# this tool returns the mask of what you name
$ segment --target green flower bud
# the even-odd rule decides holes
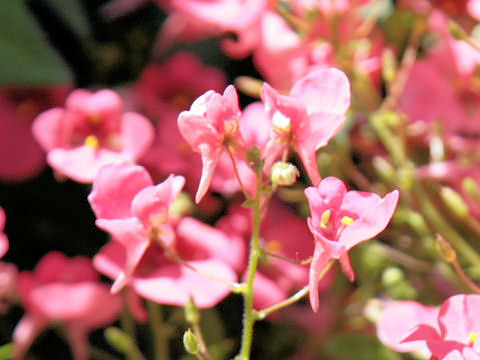
[[[130,353],[132,348],[132,339],[126,333],[119,329],[115,327],[108,327],[104,332],[105,339],[114,349],[121,353],[126,354]]]
[[[393,51],[393,50],[387,48],[383,51],[382,56],[382,74],[383,78],[387,84],[392,84],[397,75],[398,67],[398,65],[397,60]]]
[[[198,309],[196,306],[192,297],[188,297],[187,303],[184,309],[186,321],[191,324],[195,324],[199,322],[200,320],[200,314]]]
[[[193,354],[194,355],[199,353],[199,346],[196,335],[190,330],[192,329],[188,329],[184,334],[183,338],[183,342],[185,349],[189,354]]]
[[[461,218],[467,217],[469,214],[469,210],[468,206],[462,198],[456,191],[449,187],[443,187],[440,193],[443,200],[450,210],[456,215]]]
[[[437,235],[436,240],[436,246],[437,250],[445,261],[452,263],[456,260],[456,253],[455,251],[445,238],[444,239],[441,235]]]
[[[272,166],[271,173],[271,180],[273,184],[281,186],[288,186],[293,185],[296,181],[300,174],[297,168],[293,164],[285,162],[277,162]]]
[[[480,191],[477,183],[474,179],[470,177],[467,177],[463,179],[462,183],[462,187],[465,192],[474,200],[478,202],[479,200],[480,202]]]
[[[396,267],[389,267],[383,272],[381,282],[382,280],[382,284],[386,287],[389,287],[394,286],[398,284],[402,281],[404,280],[404,274],[402,270],[400,268]]]
[[[194,205],[188,194],[184,192],[181,192],[177,197],[170,208],[170,213],[173,215],[181,217],[193,213],[194,207]]]
[[[448,29],[452,36],[457,40],[466,40],[468,37],[467,33],[460,27],[460,25],[453,21],[449,21],[448,24]]]

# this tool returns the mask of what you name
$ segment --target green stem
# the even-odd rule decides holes
[[[261,217],[261,199],[262,195],[261,188],[261,173],[257,173],[257,186],[256,197],[254,203],[252,217],[252,230],[250,246],[250,251],[246,282],[246,286],[243,292],[244,302],[244,310],[243,329],[241,349],[239,354],[236,359],[239,360],[249,360],[253,335],[253,328],[256,318],[256,313],[253,308],[252,291],[254,278],[261,252],[258,242],[259,238]]]
[[[129,335],[129,336],[135,343],[136,339],[136,334],[135,323],[130,313],[127,308],[124,308],[121,315],[120,320],[121,327],[124,332]],[[127,354],[127,359],[130,360],[134,360],[133,354],[128,353],[130,354]]]
[[[164,329],[163,328],[163,319],[161,306],[151,301],[147,301],[147,305],[149,313],[153,344],[154,352],[154,360],[168,360],[170,359],[168,343],[168,339],[166,338]]]

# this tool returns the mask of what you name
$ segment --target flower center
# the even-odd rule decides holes
[[[476,341],[477,337],[477,333],[473,331],[469,333],[467,341],[468,341],[468,345],[472,347],[473,347]]]
[[[84,142],[85,146],[86,146],[94,150],[98,150],[100,146],[100,145],[99,141],[97,137],[93,135],[90,135],[86,137]]]
[[[223,125],[224,125],[224,129],[226,134],[232,136],[237,134],[239,129],[239,125],[237,120],[235,119],[232,119],[225,121]]]
[[[277,111],[273,114],[272,121],[273,128],[277,133],[284,134],[290,132],[291,128],[291,119],[283,114],[279,111]]]

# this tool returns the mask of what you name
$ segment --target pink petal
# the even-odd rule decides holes
[[[445,340],[453,340],[464,344],[468,338],[469,334],[473,332],[479,335],[480,331],[480,321],[478,321],[478,309],[480,305],[480,295],[472,294],[467,295],[461,294],[450,297],[443,303],[440,309],[438,320],[441,333]]]
[[[25,314],[16,326],[14,330],[12,338],[15,345],[15,359],[22,359],[25,355],[35,339],[47,326],[47,321],[42,318],[28,314]]]
[[[154,185],[148,173],[143,167],[133,165],[126,163],[122,164],[114,164],[103,167],[99,172],[93,183],[92,191],[88,197],[91,206],[97,218],[111,219],[115,219],[131,217],[131,204],[136,194],[144,188]]]
[[[376,204],[365,209],[362,213],[359,218],[355,220],[352,224],[346,227],[340,235],[339,241],[344,247],[347,250],[364,241],[372,238],[381,232],[386,228],[392,217],[398,202],[399,192],[396,190],[387,195]]]
[[[305,190],[305,194],[308,200],[312,216],[312,218],[317,220],[320,219],[324,211],[328,210],[337,209],[340,207],[347,190],[344,183],[340,180],[334,177],[327,177],[321,181],[318,187],[310,187]]]
[[[64,254],[56,251],[53,251],[46,254],[37,264],[34,271],[35,281],[37,283],[43,284],[60,281],[78,282],[83,281],[88,281],[92,282],[98,280],[98,275],[93,268],[89,259],[81,256],[69,258]]]
[[[67,139],[67,135],[65,132],[65,125],[63,122],[65,115],[65,110],[61,108],[54,108],[41,113],[35,119],[32,125],[32,131],[35,138],[45,152],[47,152],[57,147],[66,145]]]
[[[341,254],[340,253],[339,261],[341,265],[342,270],[349,280],[353,282],[355,278],[355,275],[350,263],[349,259],[348,254],[349,253],[345,252]]]
[[[122,153],[127,153],[135,161],[145,154],[152,144],[155,136],[155,131],[153,126],[148,119],[137,113],[130,112],[124,114],[121,121],[122,135]]]
[[[386,306],[383,310],[380,318],[377,324],[377,335],[381,342],[394,350],[402,352],[409,352],[416,351],[421,353],[428,357],[430,353],[424,341],[414,341],[401,343],[401,341],[409,331],[421,323],[426,324],[434,328],[437,326],[437,319],[439,308],[426,306],[414,301],[406,301],[402,302],[394,302]]]
[[[86,330],[78,327],[79,326],[67,326],[66,332],[67,338],[70,344],[72,350],[73,356],[75,360],[88,360],[88,334]]]
[[[105,119],[105,121],[114,123],[119,120],[123,109],[123,103],[119,95],[115,91],[108,89],[100,90],[94,93],[81,89],[72,92],[67,99],[65,107],[67,110],[81,115],[82,116],[98,115]]]
[[[195,202],[198,204],[203,198],[207,192],[213,177],[215,169],[220,159],[222,149],[216,148],[216,149],[211,147],[207,144],[203,144],[199,146],[202,157],[202,173],[200,181],[197,192],[195,198]]]
[[[313,71],[296,82],[290,91],[290,95],[300,101],[306,108],[309,114],[318,112],[330,114],[343,115],[347,110],[350,104],[350,84],[346,75],[341,71],[335,68],[323,68]]]
[[[186,267],[175,263],[170,263],[155,270],[145,276],[139,277],[137,276],[132,279],[132,285],[137,292],[142,296],[153,301],[163,304],[182,306],[184,307],[189,297],[192,297],[198,307],[203,308],[214,306],[229,294],[231,290],[230,286],[220,281],[211,279],[201,275]],[[192,266],[202,273],[209,274],[227,281],[232,282],[236,281],[236,274],[230,267],[219,261],[213,260],[194,261],[189,262]]]
[[[89,183],[93,182],[99,171],[103,166],[115,163],[130,162],[133,160],[129,154],[115,152],[110,150],[104,149],[95,150],[87,146],[81,146],[73,149],[67,149],[57,148],[52,150],[48,153],[47,160],[50,166],[61,173],[78,182],[83,183]]]
[[[310,285],[309,295],[310,303],[314,312],[317,312],[319,307],[319,298],[318,291],[319,277],[322,271],[325,267],[330,259],[328,255],[325,252],[320,243],[316,242],[314,252],[310,266],[309,279],[309,287]]]

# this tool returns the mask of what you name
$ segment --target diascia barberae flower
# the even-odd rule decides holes
[[[171,213],[171,207],[184,185],[184,177],[171,175],[163,182],[155,186],[146,170],[142,167],[124,163],[106,166],[100,172],[93,184],[93,190],[88,199],[97,217],[96,224],[112,236],[112,240],[95,257],[94,264],[99,271],[115,279],[111,290],[115,293],[126,285],[130,286],[141,296],[160,303],[183,306],[191,295],[198,307],[211,307],[231,292],[229,283],[236,281],[236,275],[232,267],[238,267],[240,252],[234,244],[230,245],[228,237],[193,218],[180,219]],[[208,275],[222,280],[212,279]]]
[[[478,311],[480,304],[480,295],[472,294],[458,294],[449,298],[439,307],[428,307],[412,301],[393,303],[385,308],[377,325],[377,333],[382,342],[398,351],[409,351],[418,350],[431,355],[430,360],[480,360],[480,344],[478,338],[480,327],[480,321],[478,315]]]
[[[79,89],[71,93],[67,98],[65,108],[54,108],[40,114],[34,121],[32,128],[33,133],[36,139],[47,153],[47,162],[58,172],[76,181],[84,183],[91,183],[102,166],[113,163],[128,162],[134,163],[147,151],[154,138],[154,128],[146,118],[139,114],[131,112],[123,113],[123,104],[121,99],[114,91],[106,89],[92,93],[86,90]]]
[[[180,132],[195,152],[201,153],[203,167],[200,182],[195,199],[197,203],[204,197],[210,185],[216,167],[225,148],[230,146],[235,147],[241,143],[239,128],[239,121],[241,114],[238,103],[238,95],[233,85],[229,85],[222,95],[213,91],[208,91],[193,102],[189,111],[185,111],[181,112],[178,118],[178,124]]]
[[[311,308],[316,312],[319,306],[318,289],[318,279],[320,274],[331,259],[338,259],[345,274],[350,280],[354,281],[354,273],[348,258],[348,251],[358,244],[374,237],[385,229],[394,213],[400,193],[396,190],[388,194],[383,198],[373,193],[354,191],[348,191],[342,181],[333,177],[327,177],[321,181],[317,187],[310,187],[305,190],[312,216],[308,218],[308,225],[315,239],[315,247],[309,275],[310,295]]]
[[[0,258],[2,258],[5,254],[9,248],[9,244],[7,236],[3,233],[5,224],[5,214],[4,210],[0,207]]]
[[[345,114],[350,104],[350,86],[347,76],[341,71],[334,68],[323,68],[311,72],[297,81],[293,86],[288,96],[281,95],[265,82],[261,90],[261,97],[266,109],[272,120],[272,127],[270,139],[266,146],[264,154],[265,162],[265,168],[268,172],[272,164],[281,158],[282,154],[291,147],[295,149],[301,159],[307,173],[314,185],[318,185],[321,179],[316,162],[316,151],[322,147],[326,146],[328,142],[343,126],[345,119]]]

